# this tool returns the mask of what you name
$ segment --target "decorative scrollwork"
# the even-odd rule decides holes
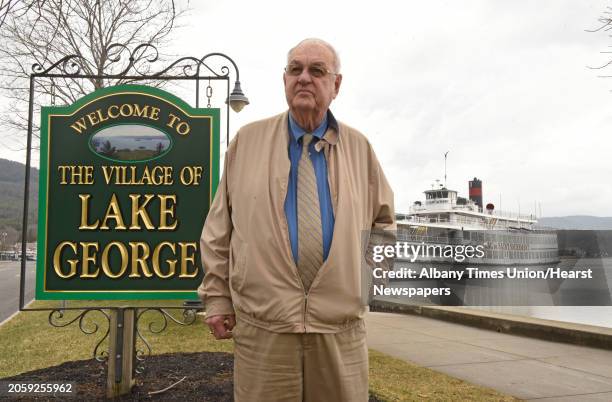
[[[97,333],[100,327],[97,323],[93,322],[93,328],[86,328],[85,317],[94,312],[98,312],[104,315],[108,323],[105,334],[97,343],[93,351],[93,356],[97,361],[102,362],[106,361],[108,357],[108,351],[104,350],[100,350],[100,347],[109,334],[110,330],[110,317],[103,309],[87,309],[85,310],[66,322],[61,321],[64,317],[64,310],[60,309],[53,309],[49,314],[48,320],[51,325],[58,328],[66,327],[78,321],[78,327],[84,334],[89,335]]]
[[[195,320],[197,311],[193,309],[189,308],[183,309],[183,320],[178,319],[176,318],[163,308],[149,307],[150,308],[145,308],[140,311],[137,316],[137,326],[141,316],[146,313],[150,311],[154,312],[159,313],[163,320],[161,326],[158,328],[155,327],[156,323],[155,321],[151,321],[148,326],[148,330],[152,333],[160,333],[164,331],[167,327],[168,323],[168,319],[179,325],[183,326],[187,326],[192,324]]]
[[[88,60],[79,55],[68,55],[56,62],[46,69],[41,64],[37,63],[32,65],[32,73],[35,75],[43,75],[51,73],[55,70],[60,73],[70,76],[79,74],[83,71],[86,71],[88,68],[87,64],[89,64]]]
[[[142,334],[139,328],[140,319],[146,312],[154,312],[160,314],[157,317],[162,319],[161,324],[154,321],[149,322],[148,327],[148,331],[155,334],[163,332],[168,327],[168,319],[177,324],[183,326],[187,326],[192,324],[195,322],[197,315],[197,309],[191,308],[187,308],[183,309],[183,318],[182,320],[175,317],[163,308],[148,307],[138,311],[136,318],[136,330],[137,338],[143,343],[145,350],[141,348],[136,349],[136,363],[135,371],[140,374],[144,372],[146,358],[151,355],[152,349],[150,344]]]
[[[221,64],[218,68],[213,68],[211,62],[216,59],[231,63],[239,81],[239,73],[235,62],[225,54],[216,52],[207,54],[201,58],[191,57],[181,57],[155,72],[155,63],[159,62],[159,51],[155,46],[149,43],[140,44],[131,50],[127,45],[120,43],[113,43],[106,48],[104,52],[107,62],[101,69],[89,60],[80,55],[73,54],[64,57],[47,68],[38,63],[32,64],[32,75],[37,76],[60,74],[74,77],[83,75],[100,78],[121,78],[127,76],[133,76],[145,78],[174,77],[181,77],[192,78],[205,77],[228,78],[230,73],[230,66],[218,62],[214,65]]]
[[[180,58],[173,62],[162,70],[154,74],[154,76],[162,76],[170,74],[174,71],[179,71],[183,76],[188,77],[192,77],[194,78],[198,76],[200,68],[199,69],[200,60],[194,57],[189,56]]]

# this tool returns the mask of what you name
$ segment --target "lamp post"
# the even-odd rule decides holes
[[[0,235],[1,236],[0,245],[0,249],[1,257],[0,259],[4,259],[4,251],[3,253],[5,246],[5,240],[7,236],[7,232],[2,232]]]
[[[228,80],[228,96],[225,102],[234,112],[239,113],[244,107],[250,103],[242,90],[241,85],[239,71],[238,67],[232,58],[222,53],[217,52],[213,52],[202,57],[199,61],[196,72],[198,79],[203,66],[205,71],[212,72],[215,77]],[[208,59],[214,57],[224,59],[231,63],[235,72],[235,77],[234,86],[231,93],[229,93],[229,75],[230,69],[226,66],[221,67],[221,75],[213,70],[207,63]],[[226,124],[227,128],[226,139],[226,144],[229,144],[229,111],[228,109]],[[196,107],[199,107],[199,78],[196,82]],[[208,89],[206,95],[208,97],[210,103],[210,97],[212,94],[212,88]]]

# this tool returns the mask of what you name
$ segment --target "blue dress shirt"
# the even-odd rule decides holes
[[[337,127],[337,123],[329,110],[322,123],[311,133],[314,137],[309,146],[309,153],[314,169],[319,200],[322,229],[323,259],[327,258],[330,248],[333,235],[334,219],[332,203],[328,180],[327,164],[323,150],[317,152],[314,147],[315,143],[322,138],[329,126]],[[289,236],[294,260],[297,264],[298,258],[298,237],[297,194],[298,168],[299,161],[302,154],[302,138],[307,132],[298,125],[289,112],[289,147],[288,151],[290,162],[290,170],[287,194],[284,206],[288,227]]]

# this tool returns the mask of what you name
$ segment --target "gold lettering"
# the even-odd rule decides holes
[[[116,105],[111,105],[108,109],[107,114],[108,112],[108,116],[112,119],[115,119],[119,117],[119,107]],[[113,113],[112,111],[113,109],[117,111],[118,112]]]
[[[82,178],[82,174],[81,170],[79,166],[70,166],[71,175],[70,184],[80,184],[80,182]],[[74,180],[77,179],[77,181]]]
[[[105,181],[107,185],[110,184],[110,180],[112,176],[112,172],[114,171],[114,166],[107,166],[103,165],[102,168]]]
[[[93,173],[93,166],[84,166],[85,174],[84,181],[80,184],[90,185],[94,184]]]
[[[147,166],[146,165],[142,175],[142,176],[138,182],[133,184],[142,184],[149,185],[151,184],[151,180],[150,173]],[[136,176],[136,172],[134,169],[132,172],[132,177]]]
[[[179,176],[180,180],[183,185],[190,185],[192,184],[194,180],[194,176],[192,170],[190,166],[186,166],[181,169]],[[188,172],[188,179],[186,179],[185,174],[185,172]]]
[[[132,256],[131,257],[131,272],[129,276],[131,278],[139,278],[141,277],[138,271],[138,267],[140,266],[145,277],[149,277],[153,276],[149,268],[147,260],[150,254],[150,249],[148,244],[143,242],[129,242],[131,249]],[[142,250],[142,256],[139,251],[139,250]]]
[[[176,252],[175,245],[172,243],[166,241],[160,243],[154,248],[153,257],[153,268],[158,277],[165,279],[172,277],[175,273],[177,260],[169,260],[171,259],[166,260],[169,268],[168,273],[164,275],[161,271],[160,262],[160,255],[162,247],[167,247],[171,249],[174,254]]]
[[[163,168],[160,166],[156,166],[152,169],[151,173],[151,177],[154,184],[155,185],[162,185],[163,183]]]
[[[58,276],[65,279],[70,278],[76,274],[78,260],[67,260],[70,266],[70,271],[66,274],[63,273],[61,269],[61,262],[60,260],[63,248],[68,246],[72,249],[75,254],[77,253],[77,247],[75,243],[68,241],[64,241],[59,244],[56,248],[53,255],[53,267],[55,271]]]
[[[113,193],[103,221],[99,229],[104,230],[108,230],[110,229],[107,223],[108,219],[115,219],[115,230],[125,230],[127,229],[124,223],[121,212],[120,207],[116,195]]]
[[[61,177],[60,184],[64,185],[67,184],[66,173],[69,168],[69,166],[58,166],[58,170],[60,170],[61,174],[60,172]]]
[[[99,218],[92,224],[87,223],[88,221],[89,199],[91,198],[91,194],[79,194],[79,198],[81,199],[81,223],[78,230],[93,230],[98,228],[99,222]]]
[[[104,272],[109,278],[116,279],[122,276],[125,272],[128,266],[128,251],[126,246],[122,243],[117,241],[113,241],[106,246],[103,251],[102,256],[102,268]],[[113,273],[110,267],[109,262],[109,256],[110,250],[113,246],[119,249],[121,257],[121,264],[119,272],[117,274]]]
[[[141,173],[138,172],[138,167],[134,166],[120,166],[104,166],[103,164],[102,169],[105,183],[119,185],[172,185],[173,181],[172,174],[173,170],[173,166],[156,166],[151,169],[145,165]],[[197,171],[190,176],[196,175],[198,177]],[[193,184],[191,182],[187,184]]]
[[[79,278],[94,278],[98,277],[99,273],[99,269],[96,265],[96,258],[99,247],[97,242],[80,242],[83,254],[82,259],[82,272]],[[89,265],[90,261],[94,263],[95,271],[90,273],[89,270]],[[90,256],[89,248],[93,248],[95,250],[93,256]]]
[[[182,135],[186,135],[190,132],[190,127],[188,123],[184,122],[182,122],[180,118],[175,115],[171,113],[169,113],[169,117],[170,119],[168,123],[167,122],[167,127],[174,128],[177,132],[178,134]],[[179,122],[175,128],[175,123],[178,121]]]
[[[169,119],[170,119],[168,123],[167,122],[167,127],[174,128],[174,125],[176,121],[180,121],[180,119],[178,117],[171,113],[169,113]]]
[[[85,166],[63,165],[57,167],[60,172],[60,184],[68,184],[90,185],[94,183],[93,173],[94,167],[87,165]],[[68,179],[70,182],[68,183]]]
[[[190,127],[188,123],[184,122],[180,122],[176,127],[176,131],[181,135],[187,135],[190,131]]]
[[[199,180],[201,179],[202,175],[202,170],[203,170],[202,166],[195,166],[193,167],[194,181],[193,185],[199,185]]]
[[[150,230],[155,228],[151,221],[149,216],[147,213],[145,208],[148,203],[155,195],[149,194],[144,194],[145,200],[142,204],[139,204],[141,194],[130,194],[129,196],[132,201],[132,206],[131,223],[130,230],[140,230],[139,217],[142,218],[144,224],[146,229]]]
[[[159,115],[160,109],[156,107],[152,107],[151,110],[151,112],[149,118],[153,120],[159,120]]]
[[[174,222],[168,222],[167,215],[172,219],[176,215],[174,215],[176,203],[176,195],[175,194],[171,195],[157,195],[160,200],[160,221],[158,229],[161,230],[172,230],[176,229],[178,222],[176,219]],[[170,205],[168,205],[168,201],[171,201]]]
[[[84,129],[85,131],[87,127],[85,122],[85,118],[83,117],[80,119],[75,121],[75,123],[71,125],[71,129],[72,128],[80,134],[81,134]]]
[[[99,122],[98,118],[95,112],[91,112],[93,113],[89,113],[86,115],[92,127],[98,124]]]
[[[119,108],[119,112],[121,116],[126,117],[133,115],[133,109],[132,105],[128,104],[122,104]],[[127,109],[127,113],[126,111]]]
[[[134,104],[134,115],[136,116],[143,117],[147,117],[148,109],[149,109],[149,105],[146,105],[141,109],[140,105],[136,104]]]
[[[184,185],[195,185],[195,186],[199,185],[202,174],[202,170],[203,170],[202,166],[184,166],[181,170],[179,174],[180,181]]]
[[[195,253],[197,249],[197,244],[193,242],[178,242],[181,249],[181,272],[178,278],[192,278],[197,276],[198,272],[197,266],[195,264]],[[188,272],[188,266],[187,262],[191,262],[195,269],[193,272]],[[193,248],[193,252],[189,252],[189,248]]]
[[[95,110],[100,122],[103,122],[109,119],[108,117],[104,117],[101,111],[101,109]]]
[[[172,166],[166,166],[162,169],[164,169],[164,184],[167,185],[171,185],[173,184],[172,173]]]

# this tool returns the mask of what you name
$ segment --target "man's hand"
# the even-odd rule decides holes
[[[205,318],[205,322],[209,327],[211,332],[217,340],[223,339],[227,339],[232,338],[232,330],[236,324],[235,315],[218,315]]]

